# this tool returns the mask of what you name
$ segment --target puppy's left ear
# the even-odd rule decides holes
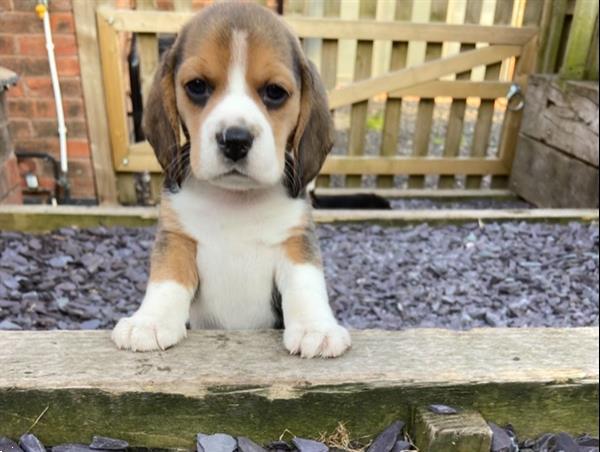
[[[301,75],[301,89],[300,112],[292,143],[294,156],[293,168],[296,182],[293,186],[293,196],[297,196],[306,186],[312,180],[317,176],[325,160],[333,145],[334,139],[334,127],[332,118],[329,111],[326,92],[317,70],[313,63],[301,55],[300,71]]]

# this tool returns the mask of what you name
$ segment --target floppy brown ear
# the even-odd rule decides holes
[[[148,94],[144,112],[143,123],[144,134],[151,145],[159,162],[165,173],[165,183],[168,188],[175,183],[180,186],[181,179],[185,172],[181,166],[183,164],[179,130],[180,120],[176,105],[176,101],[174,80],[175,52],[173,48],[164,55],[160,65],[156,72]]]
[[[301,71],[301,90],[300,113],[293,140],[294,164],[294,172],[297,182],[294,192],[295,197],[303,190],[310,181],[316,177],[333,145],[334,139],[334,128],[332,118],[329,111],[326,92],[316,68],[313,63],[302,56]]]

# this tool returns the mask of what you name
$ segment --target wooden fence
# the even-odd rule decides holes
[[[536,68],[538,27],[544,4],[542,0],[495,0],[492,24],[481,25],[483,1],[466,0],[463,24],[447,23],[449,9],[462,2],[455,0],[397,0],[393,20],[375,20],[376,0],[360,0],[358,19],[352,20],[339,18],[342,4],[339,0],[325,0],[321,18],[296,13],[289,0],[283,16],[302,40],[318,40],[320,49],[317,59],[338,127],[338,140],[333,154],[328,158],[318,179],[318,186],[339,186],[355,189],[368,183],[379,188],[505,188],[510,173],[521,113],[505,107],[507,94],[513,84],[525,91],[527,75]],[[176,33],[192,13],[182,10],[167,12],[154,10],[152,0],[137,0],[137,10],[116,9],[106,3],[96,8],[97,29],[113,169],[120,175],[148,171],[156,174],[160,168],[147,142],[135,142],[132,137],[127,76],[123,55],[123,36],[137,35],[143,98],[158,62],[157,35]],[[356,42],[353,81],[342,81],[338,69],[340,42]],[[371,76],[375,42],[391,42],[389,71],[377,76]],[[428,3],[429,22],[414,22],[413,6]],[[426,40],[424,52],[415,59],[413,48]]]

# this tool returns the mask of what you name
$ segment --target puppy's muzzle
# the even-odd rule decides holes
[[[230,127],[216,134],[216,141],[219,149],[227,159],[236,162],[246,157],[252,145],[254,138],[253,134],[248,129],[241,127]]]

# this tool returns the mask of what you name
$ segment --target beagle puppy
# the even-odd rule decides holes
[[[306,358],[339,356],[352,345],[348,331],[337,323],[328,300],[320,253],[305,187],[317,175],[333,143],[333,126],[324,89],[314,66],[305,58],[298,40],[279,17],[267,9],[252,3],[219,3],[204,9],[184,26],[171,49],[164,56],[149,92],[144,120],[145,133],[165,173],[165,190],[162,198],[157,235],[151,259],[149,283],[140,308],[130,317],[119,320],[111,335],[118,348],[142,351],[165,349],[184,339],[188,320],[192,329],[249,329],[284,328],[283,341],[288,351]]]

